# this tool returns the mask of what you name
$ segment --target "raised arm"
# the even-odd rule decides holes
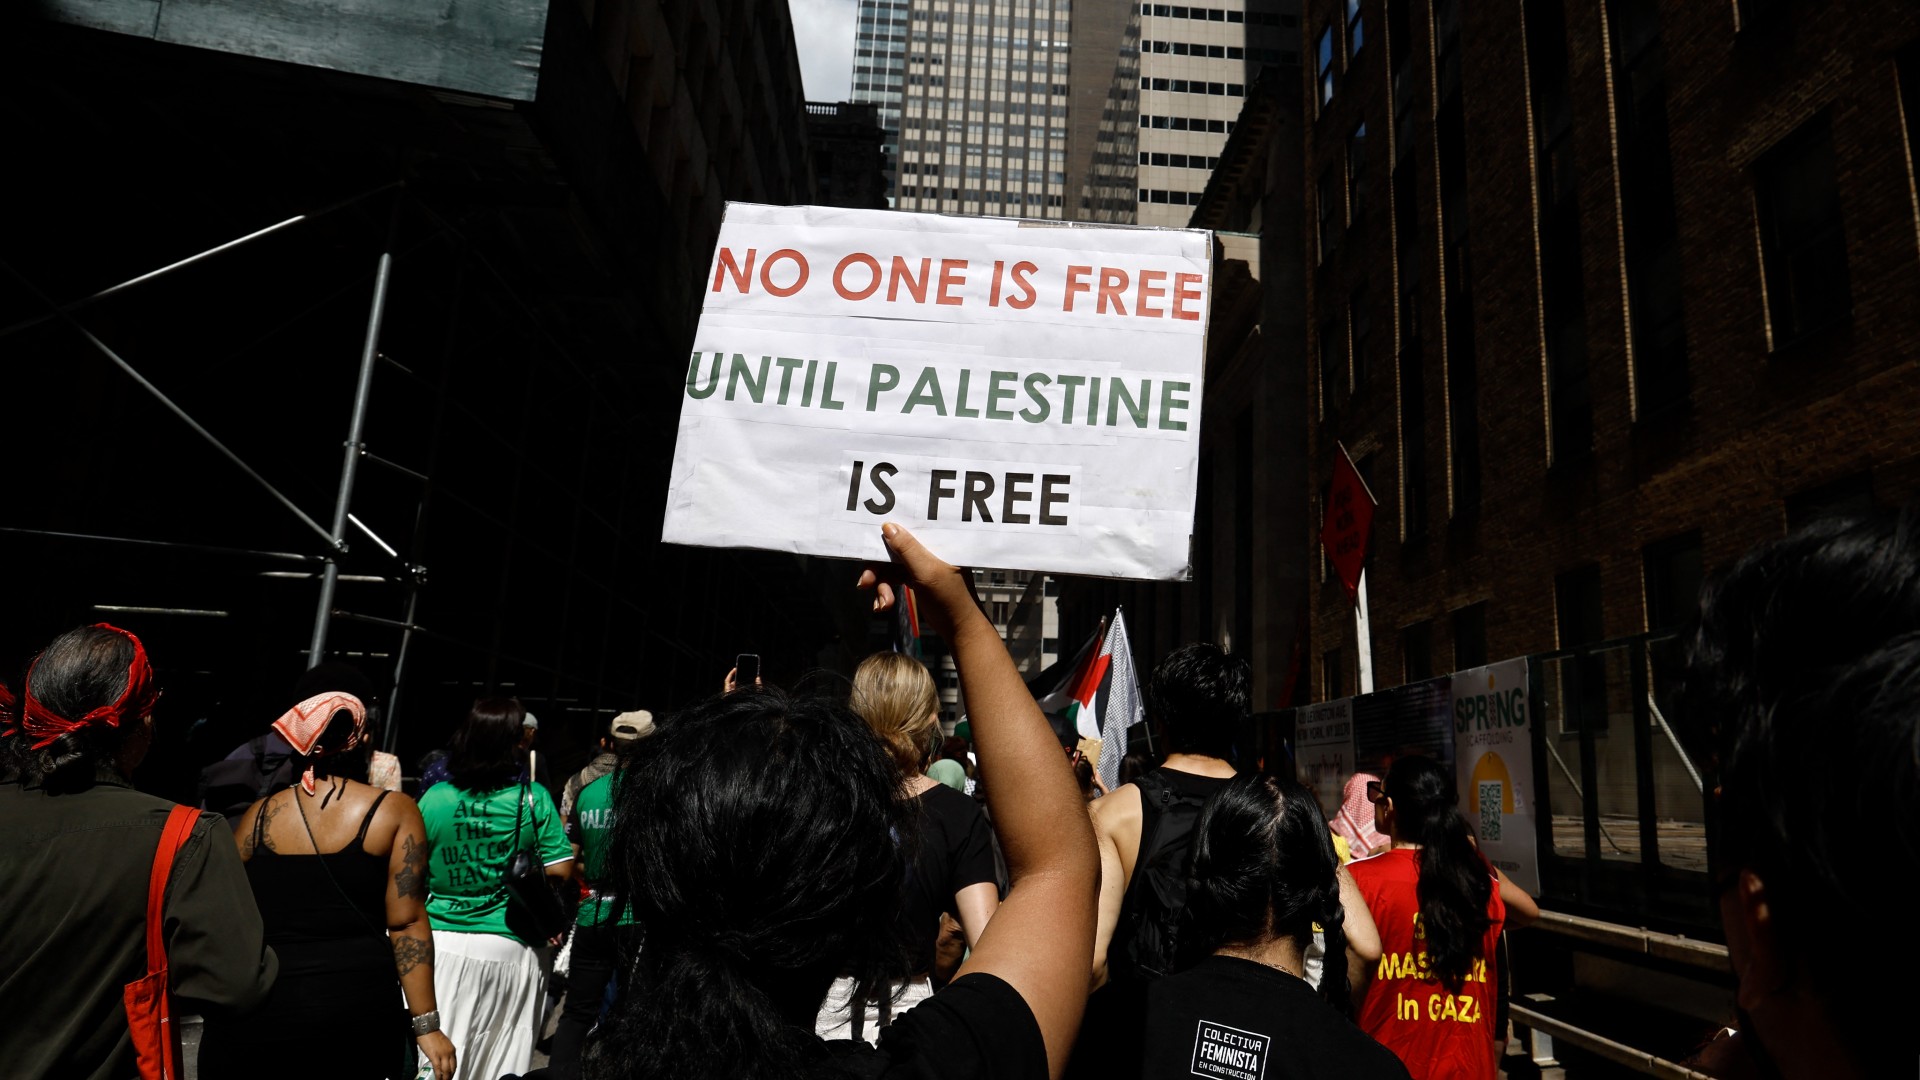
[[[959,973],[988,972],[1010,983],[1033,1012],[1044,1040],[1051,1076],[1062,1075],[1086,1003],[1100,869],[1091,826],[1066,758],[994,629],[979,608],[964,572],[938,559],[905,530],[890,523],[882,530],[893,564],[871,567],[862,575],[862,584],[877,587],[876,610],[892,606],[896,582],[913,586],[925,602],[923,610],[952,646],[982,771],[988,775],[987,798],[1012,881],[1012,888]]]
[[[433,983],[434,946],[426,910],[429,848],[420,811],[412,799],[397,794],[384,800],[375,827],[390,824],[394,831],[389,860],[389,883],[386,899],[386,917],[397,970],[411,1017],[438,1012]],[[452,1080],[456,1071],[455,1047],[436,1025],[433,1033],[417,1036],[417,1043],[434,1070],[435,1080]]]

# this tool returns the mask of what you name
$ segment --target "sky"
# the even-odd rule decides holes
[[[853,61],[857,0],[789,0],[796,42],[807,100],[829,102],[843,101],[849,99]]]

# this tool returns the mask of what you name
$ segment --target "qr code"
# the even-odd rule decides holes
[[[1503,781],[1494,780],[1479,782],[1479,792],[1480,840],[1485,841],[1499,841],[1501,837],[1503,786]]]

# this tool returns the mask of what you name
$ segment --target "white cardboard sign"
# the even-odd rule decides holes
[[[777,207],[730,203],[703,290],[704,306],[682,388],[682,408],[663,531],[665,542],[884,560],[878,525],[888,520],[906,525],[951,563],[1130,578],[1188,579],[1212,255],[1211,233],[811,207]]]
[[[1476,826],[1479,849],[1517,884],[1536,896],[1540,892],[1534,790],[1530,704],[1527,660],[1515,659],[1455,673],[1451,679],[1454,719],[1456,776],[1462,811]]]
[[[1301,707],[1296,714],[1295,753],[1298,780],[1313,790],[1319,800],[1324,814],[1331,824],[1341,809],[1344,783],[1356,771],[1352,716],[1353,698],[1342,699]]]

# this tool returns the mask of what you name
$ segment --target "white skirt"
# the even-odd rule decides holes
[[[432,930],[435,951],[434,988],[442,1029],[454,1046],[460,1077],[488,1080],[529,1071],[541,1017],[544,979],[539,951],[514,939],[494,934],[453,932]],[[431,1080],[432,1070],[422,1059],[421,1079]]]
[[[853,1005],[855,981],[850,976],[835,979],[816,1019],[816,1033],[823,1039],[861,1039],[876,1045],[881,1030],[914,1005],[933,995],[930,980],[925,977],[893,983],[883,1000],[863,1002],[857,1011]]]

